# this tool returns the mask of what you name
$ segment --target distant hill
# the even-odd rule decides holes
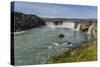
[[[58,18],[44,18],[40,17],[44,20],[47,21],[55,22],[56,21],[67,21],[80,22],[87,22],[92,21],[93,22],[97,22],[97,19],[95,18],[90,18],[84,19],[80,18],[82,19],[78,18],[60,18],[62,17]]]

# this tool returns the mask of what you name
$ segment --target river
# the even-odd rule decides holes
[[[44,28],[40,27],[42,28],[36,28],[29,30],[23,32],[18,34],[18,31],[17,34],[14,34],[14,50],[15,54],[14,52],[15,65],[23,65],[38,64],[42,64],[46,62],[46,60],[52,56],[54,56],[54,55],[62,53],[64,51],[69,49],[73,47],[79,47],[81,43],[87,41],[89,39],[89,35],[84,32],[78,30],[76,31],[72,29],[64,28],[57,28],[53,30],[52,29],[47,27],[42,27]],[[64,34],[64,38],[59,38],[58,36],[62,33]],[[72,45],[68,45],[69,41]]]

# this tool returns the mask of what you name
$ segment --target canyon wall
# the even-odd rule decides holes
[[[12,12],[11,15],[11,19],[12,17],[11,22],[13,25],[14,23],[14,31],[11,32],[16,32],[25,30],[37,27],[42,26],[43,26],[45,25],[45,21],[39,17],[35,15],[27,14],[26,14],[19,12]]]

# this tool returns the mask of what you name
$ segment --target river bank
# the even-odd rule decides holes
[[[97,42],[96,41],[98,40],[95,39],[91,39],[93,40],[83,43],[82,44],[80,47],[81,48],[78,48],[66,51],[59,55],[51,57],[47,62],[46,64],[49,63],[49,64],[56,63],[60,63],[73,62],[79,62],[92,61],[96,61],[97,59],[97,44],[96,46]]]

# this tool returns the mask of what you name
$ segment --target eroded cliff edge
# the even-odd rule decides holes
[[[33,28],[43,26],[45,25],[45,21],[39,17],[35,15],[30,14],[26,14],[19,12],[12,12],[11,14],[11,18],[15,18],[10,20],[13,20],[12,24],[13,22],[14,24],[14,31],[12,32],[17,32],[30,29]]]

